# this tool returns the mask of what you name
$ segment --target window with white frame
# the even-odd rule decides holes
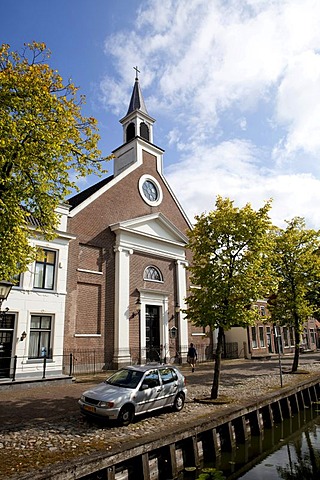
[[[38,251],[35,264],[34,287],[35,288],[50,290],[53,290],[54,286],[55,273],[56,261],[56,252],[52,250],[42,249]]]
[[[314,328],[310,328],[309,330],[310,334],[311,343],[313,343],[314,345],[315,341],[315,332]]]
[[[162,274],[159,269],[154,266],[149,266],[145,269],[144,274],[144,280],[161,282],[163,281],[163,277]]]
[[[292,327],[289,328],[290,341],[290,345],[293,346],[295,345],[294,336],[294,328]]]
[[[287,347],[289,347],[289,342],[288,327],[284,326],[283,329],[284,346]]]
[[[28,357],[33,359],[46,357],[49,358],[51,357],[51,344],[52,322],[52,316],[46,315],[32,315],[31,318],[30,330],[29,347],[29,352]]]
[[[259,326],[259,337],[260,347],[265,347],[264,331],[264,327],[263,326]]]
[[[13,280],[12,280],[14,288],[15,287],[20,287],[21,283],[22,274],[17,274],[13,276]]]
[[[252,342],[252,346],[253,348],[257,348],[257,336],[256,327],[254,326],[252,327],[251,328]]]

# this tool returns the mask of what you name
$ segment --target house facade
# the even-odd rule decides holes
[[[72,237],[67,232],[67,221],[69,206],[63,204],[56,209],[61,220],[54,240],[48,241],[44,240],[38,232],[36,223],[29,226],[33,233],[31,244],[39,249],[35,263],[31,264],[26,272],[20,275],[16,285],[12,289],[7,299],[2,305],[2,314],[0,318],[0,380],[15,377],[15,379],[38,378],[45,376],[60,376],[63,372],[63,350],[64,328],[68,255],[69,243]],[[46,364],[44,372],[44,360]]]
[[[70,243],[68,278],[68,292],[65,329],[65,353],[72,353],[76,359],[88,355],[87,363],[98,362],[100,368],[115,368],[132,363],[144,363],[148,361],[172,361],[175,357],[184,362],[193,333],[202,336],[201,331],[190,327],[182,311],[185,307],[185,300],[189,286],[186,267],[189,261],[189,254],[186,248],[187,232],[192,226],[163,174],[163,150],[154,143],[153,133],[154,119],[147,113],[138,78],[136,78],[127,114],[120,121],[123,131],[123,144],[114,150],[114,174],[72,197],[69,201],[71,207],[68,222],[68,231],[77,238]],[[94,359],[89,353],[94,351]]]
[[[241,327],[233,327],[228,331],[225,332],[225,341],[229,343],[237,343],[237,348],[239,357],[250,358],[256,358],[269,357],[273,355],[284,354],[293,354],[295,349],[294,332],[294,328],[290,326],[275,326],[271,321],[266,300],[257,301],[254,307],[258,310],[260,320],[253,325],[245,328]],[[317,322],[314,318],[310,318],[304,325],[300,346],[302,352],[311,352],[317,350]]]

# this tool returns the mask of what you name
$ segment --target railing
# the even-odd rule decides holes
[[[64,375],[73,376],[98,374],[113,369],[112,361],[105,361],[106,355],[103,349],[79,350],[66,351],[63,355],[59,355],[34,359],[29,359],[26,357],[0,357],[0,380],[9,378],[14,382],[18,376],[40,378],[45,379],[54,373],[54,364],[60,366],[59,369]],[[166,357],[162,355],[159,348],[155,348],[151,351],[146,351],[144,356],[146,363],[153,361],[157,361],[166,362],[178,365],[182,363],[182,357],[180,352],[171,351],[166,353]],[[200,344],[194,343],[198,354],[198,363],[202,363],[213,360],[215,355],[216,345],[209,346],[205,344]],[[222,358],[238,358],[238,343],[226,343],[223,348],[222,354]],[[140,358],[139,349],[130,348],[131,364],[138,364]],[[187,346],[183,350],[187,352]]]
[[[17,378],[17,374],[21,375],[21,378],[31,377],[45,379],[56,372],[52,367],[56,364],[61,365],[58,368],[60,374],[63,370],[63,374],[72,376],[73,372],[73,357],[71,353],[70,355],[58,355],[49,357],[45,356],[35,359],[30,359],[24,356],[0,357],[0,380],[9,378],[14,382]]]

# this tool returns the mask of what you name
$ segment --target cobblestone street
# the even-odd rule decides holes
[[[77,380],[71,384],[43,386],[19,389],[0,390],[0,479],[23,478],[23,474],[50,464],[93,453],[98,450],[112,450],[114,446],[150,435],[163,435],[177,425],[187,425],[191,419],[212,415],[215,411],[248,399],[258,398],[271,390],[280,389],[279,365],[277,360],[256,361],[248,360],[223,360],[219,396],[227,399],[227,403],[218,405],[195,403],[194,398],[210,397],[213,372],[213,364],[200,364],[193,374],[186,365],[181,368],[187,379],[188,397],[184,408],[180,414],[167,410],[150,415],[139,416],[129,427],[120,427],[115,424],[90,423],[80,415],[77,400],[83,391],[102,380],[105,376]],[[282,385],[287,386],[302,381],[312,374],[320,374],[320,353],[301,356],[300,369],[302,373],[293,375],[288,373],[293,358],[284,358],[282,362],[284,372]]]

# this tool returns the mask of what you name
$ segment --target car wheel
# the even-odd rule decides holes
[[[178,393],[175,398],[173,406],[174,411],[178,412],[182,410],[184,405],[185,399],[184,395],[182,393]]]
[[[126,406],[123,406],[119,413],[118,418],[118,422],[123,426],[128,426],[132,421],[134,417],[134,411],[133,407],[129,405],[124,405]]]

